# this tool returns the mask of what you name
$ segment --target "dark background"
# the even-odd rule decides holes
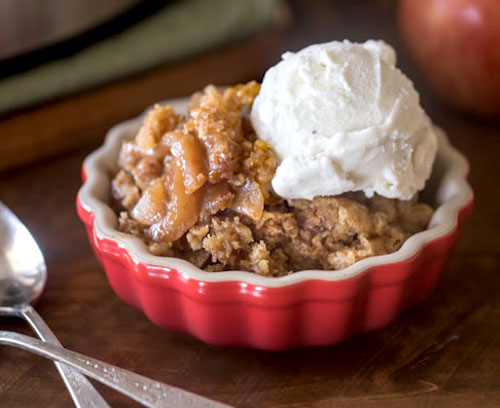
[[[20,216],[37,239],[47,260],[49,275],[46,291],[36,308],[67,347],[156,379],[240,407],[313,407],[350,406],[422,407],[426,406],[487,407],[500,406],[500,286],[498,156],[500,145],[500,129],[497,122],[476,119],[447,107],[436,98],[413,64],[398,34],[395,18],[396,1],[297,1],[291,1],[271,26],[252,37],[177,63],[159,67],[139,75],[65,98],[0,117],[0,142],[7,147],[23,134],[39,135],[40,141],[25,148],[43,150],[46,144],[57,139],[67,152],[7,171],[0,176],[0,198]],[[434,122],[445,129],[453,143],[470,158],[471,180],[476,196],[476,208],[464,231],[459,246],[438,287],[428,300],[383,330],[365,334],[339,346],[272,353],[253,350],[220,348],[206,345],[189,336],[163,331],[148,321],[142,313],[123,304],[111,290],[101,268],[91,252],[84,230],[75,213],[74,202],[80,183],[80,166],[84,157],[100,144],[107,129],[114,124],[137,114],[153,102],[172,97],[185,96],[209,83],[230,84],[260,78],[268,67],[277,62],[282,51],[299,49],[309,44],[343,38],[353,40],[384,39],[396,48],[400,68],[412,78],[422,97],[422,104]],[[0,405],[7,407],[68,407],[71,401],[52,363],[22,351],[4,347],[0,351]],[[130,400],[103,387],[97,386],[112,406],[135,406]],[[0,317],[1,328],[28,332],[22,322]]]

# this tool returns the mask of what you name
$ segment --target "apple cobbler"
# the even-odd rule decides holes
[[[169,106],[156,105],[147,115],[135,139],[123,143],[119,159],[120,170],[112,181],[112,197],[119,216],[119,230],[142,238],[154,255],[183,258],[206,271],[245,270],[268,276],[279,276],[306,269],[334,270],[347,267],[365,257],[395,252],[409,236],[426,228],[433,212],[429,206],[416,200],[404,201],[376,196],[368,198],[362,193],[350,193],[339,196],[317,197],[312,200],[283,200],[272,191],[271,184],[277,165],[277,159],[267,143],[257,138],[248,118],[248,113],[259,90],[256,81],[223,90],[211,86],[192,96],[187,116],[176,112]]]

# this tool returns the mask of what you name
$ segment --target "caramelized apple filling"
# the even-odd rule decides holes
[[[177,113],[170,107],[155,106],[146,116],[142,126],[134,140],[123,143],[119,159],[120,170],[112,182],[112,196],[119,216],[119,229],[142,238],[155,255],[181,257],[208,271],[242,269],[269,276],[279,276],[303,269],[340,269],[368,256],[396,251],[408,236],[426,228],[432,213],[430,207],[415,200],[406,202],[377,196],[369,199],[358,193],[334,197],[318,197],[313,200],[283,200],[274,194],[270,184],[277,166],[277,160],[269,145],[256,137],[248,118],[248,113],[260,88],[255,81],[222,91],[212,86],[192,96],[187,117]]]

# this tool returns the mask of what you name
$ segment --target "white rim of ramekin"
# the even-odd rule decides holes
[[[79,201],[85,210],[94,213],[94,222],[95,234],[100,238],[116,241],[119,246],[127,250],[135,262],[139,262],[164,267],[166,271],[173,268],[186,277],[205,282],[221,282],[234,281],[266,287],[282,287],[310,280],[337,281],[352,278],[365,272],[372,267],[387,264],[395,264],[411,258],[427,243],[445,235],[457,226],[459,211],[473,199],[473,192],[467,180],[469,166],[464,156],[450,144],[443,130],[436,127],[439,145],[437,161],[442,161],[446,168],[437,189],[437,197],[442,196],[442,204],[437,207],[429,225],[428,229],[413,235],[407,239],[399,250],[390,254],[369,257],[361,260],[347,268],[339,270],[310,270],[300,271],[281,277],[268,277],[245,271],[207,272],[182,259],[170,257],[162,257],[151,254],[141,239],[116,230],[117,216],[111,208],[101,197],[110,197],[110,183],[112,175],[117,171],[116,161],[122,140],[134,137],[143,121],[144,113],[136,118],[120,123],[109,130],[103,145],[88,156],[83,163],[87,179],[79,191]],[[179,112],[186,111],[188,97],[161,102],[172,106]]]

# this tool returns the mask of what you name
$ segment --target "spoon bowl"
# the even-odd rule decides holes
[[[24,304],[29,304],[40,296],[45,285],[47,274],[46,265],[42,254],[35,240],[24,225],[4,204],[0,202],[0,306],[16,306]]]

